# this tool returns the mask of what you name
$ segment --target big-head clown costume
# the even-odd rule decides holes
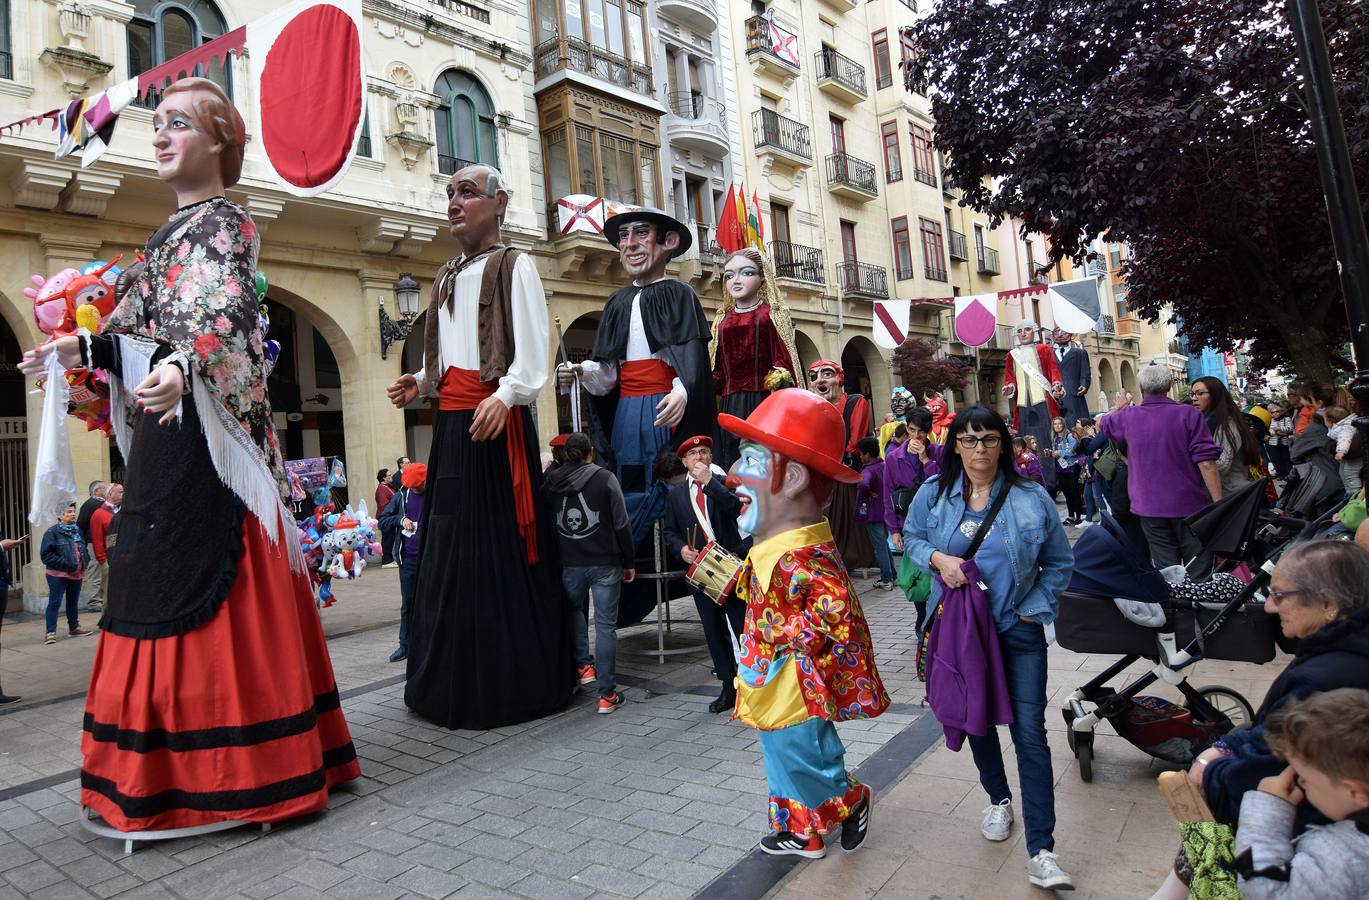
[[[860,476],[842,463],[845,441],[841,418],[831,404],[802,389],[783,389],[766,398],[745,421],[726,414],[719,416],[720,427],[742,439],[741,455],[730,477],[744,503],[739,523],[756,541],[740,574],[737,590],[746,603],[745,626],[740,642],[736,717],[759,731],[769,787],[771,832],[762,841],[762,849],[771,854],[819,857],[825,854],[824,836],[840,828],[842,849],[853,850],[863,841],[869,822],[871,791],[846,772],[843,746],[832,723],[880,715],[890,702],[876,668],[869,627],[822,511],[834,484],[853,484]]]

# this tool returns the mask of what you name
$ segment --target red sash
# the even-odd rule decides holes
[[[523,419],[516,406],[509,409],[505,431],[507,439],[509,464],[517,520],[520,533],[524,540],[529,565],[538,563],[536,527],[530,475],[525,450]],[[498,381],[485,382],[480,380],[478,371],[463,369],[451,366],[446,371],[439,385],[439,409],[443,411],[474,410],[480,402],[494,394],[498,386]]]
[[[621,364],[619,378],[620,395],[625,397],[644,396],[666,393],[671,391],[676,373],[672,366],[660,359],[650,358],[642,360],[625,361]]]

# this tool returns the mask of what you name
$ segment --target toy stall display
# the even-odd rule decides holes
[[[315,587],[318,607],[325,608],[337,602],[332,590],[332,579],[354,580],[360,577],[368,563],[380,558],[383,552],[377,520],[370,516],[364,499],[355,509],[347,504],[340,513],[332,497],[332,489],[347,485],[345,466],[339,458],[316,458],[286,461],[285,466],[292,499],[297,503],[313,502],[313,513],[298,522],[301,546],[308,564],[311,580]]]

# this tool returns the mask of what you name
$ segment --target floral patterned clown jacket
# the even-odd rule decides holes
[[[738,593],[746,603],[745,625],[739,648],[737,719],[764,731],[787,727],[812,718],[840,721],[878,716],[889,706],[889,697],[877,671],[868,624],[837,549],[827,521],[776,535],[753,548],[740,575]]]

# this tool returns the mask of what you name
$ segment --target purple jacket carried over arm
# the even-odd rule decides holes
[[[939,584],[942,609],[929,638],[926,689],[927,702],[944,731],[948,748],[958,752],[966,735],[983,736],[996,726],[1014,721],[995,623],[985,595],[979,586],[982,577],[972,558],[960,566],[968,582],[961,588],[947,588],[936,573],[932,574]]]

